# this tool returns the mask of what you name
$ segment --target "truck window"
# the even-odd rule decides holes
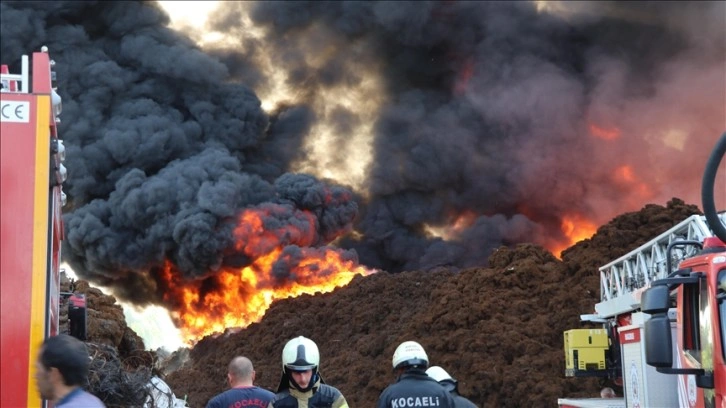
[[[714,336],[713,325],[711,319],[712,311],[708,289],[708,284],[704,276],[696,282],[683,285],[683,320],[682,329],[684,353],[696,364],[696,368],[713,369]],[[722,306],[719,305],[719,312]]]
[[[697,361],[700,362],[700,338],[699,331],[700,323],[699,318],[700,312],[699,303],[700,285],[696,283],[683,284],[683,322],[682,326],[683,334],[683,350]]]
[[[719,326],[718,330],[721,334],[720,339],[722,356],[726,361],[726,346],[724,342],[726,339],[726,269],[721,269],[718,274],[717,298],[718,304],[719,319],[718,322]]]

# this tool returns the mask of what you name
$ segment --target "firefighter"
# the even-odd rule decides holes
[[[478,408],[475,404],[466,398],[460,395],[458,389],[458,382],[442,368],[438,366],[432,366],[426,370],[427,375],[434,379],[446,389],[450,392],[455,402],[455,408]]]
[[[52,401],[57,408],[64,407],[105,408],[104,404],[95,396],[82,388],[87,382],[89,367],[89,355],[85,344],[77,338],[64,334],[47,338],[43,343],[35,366],[36,370],[35,377],[39,393],[42,399]]]
[[[250,359],[243,356],[237,356],[231,360],[228,366],[227,379],[230,388],[212,398],[207,404],[206,408],[248,407],[266,408],[275,395],[269,391],[254,385],[256,373]]]
[[[317,345],[311,340],[305,337],[299,336],[287,342],[283,349],[282,356],[282,376],[274,399],[269,403],[268,408],[320,408],[324,407],[331,408],[349,408],[348,404],[341,392],[337,389],[324,383],[319,371],[319,365],[320,357]]]
[[[393,369],[397,376],[396,382],[388,386],[379,397],[377,408],[437,407],[444,408],[455,408],[456,406],[450,393],[434,379],[428,376],[424,370],[428,367],[429,362],[428,357],[424,349],[419,343],[412,341],[407,341],[400,344],[395,351],[392,360]]]

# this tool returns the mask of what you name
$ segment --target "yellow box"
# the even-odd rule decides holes
[[[566,376],[581,376],[596,375],[606,369],[606,353],[610,347],[608,335],[605,329],[573,329],[564,332],[564,346],[566,366]]]

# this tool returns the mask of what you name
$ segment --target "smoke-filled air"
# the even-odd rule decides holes
[[[188,340],[258,320],[273,300],[303,293],[326,292],[371,273],[485,266],[494,248],[522,243],[539,244],[555,254],[594,233],[598,226],[620,213],[676,197],[699,204],[700,179],[710,147],[726,126],[726,2],[347,2],[221,2],[202,28],[172,29],[166,12],[154,2],[4,2],[0,3],[0,58],[18,72],[21,56],[47,46],[56,68],[58,92],[64,100],[59,133],[67,148],[64,258],[79,277],[112,289],[117,297],[138,305],[157,304],[169,309]],[[716,185],[721,208],[726,201],[726,186]]]

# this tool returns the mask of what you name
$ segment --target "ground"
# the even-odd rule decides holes
[[[621,256],[691,215],[699,212],[698,208],[673,198],[666,206],[648,205],[639,211],[621,215],[599,228],[594,236],[564,251],[561,260],[540,247],[526,244],[511,248],[502,247],[489,258],[489,266],[458,271],[444,268],[432,271],[413,271],[396,274],[382,272],[366,277],[358,277],[347,286],[332,293],[288,299],[273,304],[262,320],[239,332],[205,338],[188,352],[189,360],[165,378],[178,396],[187,396],[190,407],[203,407],[211,396],[224,390],[227,362],[237,354],[252,358],[257,374],[257,385],[274,390],[278,383],[281,371],[281,349],[290,338],[301,335],[314,339],[321,351],[321,372],[325,382],[340,389],[352,407],[374,406],[381,391],[395,379],[390,365],[393,351],[402,341],[415,340],[425,347],[432,365],[440,365],[458,380],[461,393],[482,407],[556,406],[559,397],[598,397],[602,383],[595,379],[569,378],[564,376],[563,332],[569,329],[587,327],[578,316],[592,311],[599,298],[599,267]],[[97,333],[96,325],[123,326],[89,318],[89,333]],[[120,328],[112,339],[125,339]]]

